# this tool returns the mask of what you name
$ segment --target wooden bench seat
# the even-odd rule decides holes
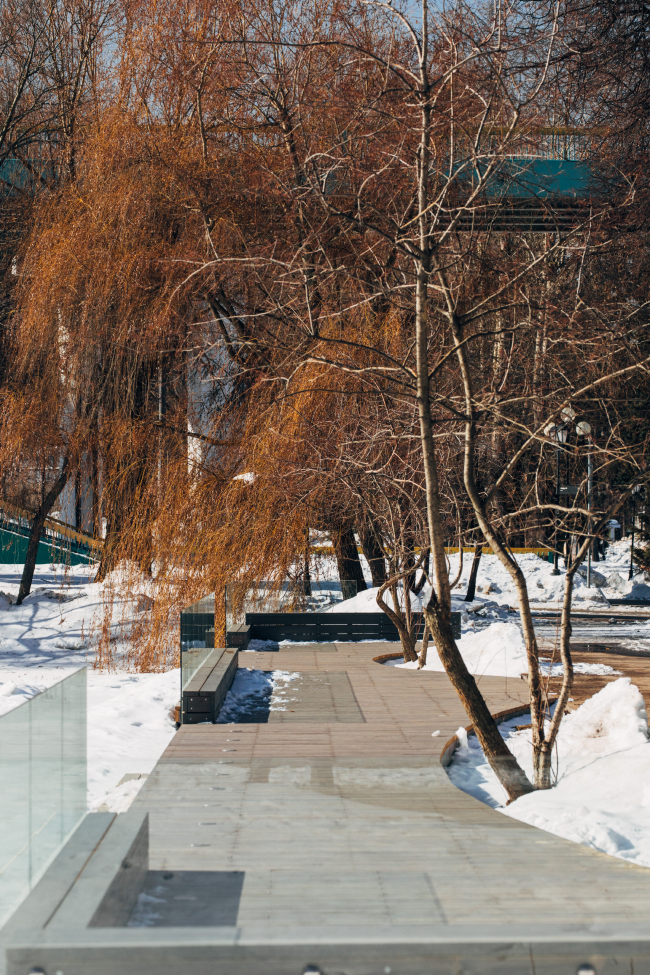
[[[183,691],[182,700],[182,724],[209,722],[215,723],[226,695],[233,682],[238,667],[238,649],[217,648],[210,655],[189,682]]]

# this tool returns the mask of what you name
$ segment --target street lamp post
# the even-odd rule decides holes
[[[632,516],[631,542],[630,557],[630,562],[628,580],[632,580],[634,575],[634,552],[635,532],[636,510],[636,496],[642,487],[637,484],[632,493],[632,507],[633,511]]]
[[[587,509],[590,513],[591,509],[591,505],[593,482],[593,465],[591,449],[591,444],[588,442],[587,467]],[[576,426],[576,430],[579,436],[586,437],[591,433],[591,425],[586,421],[580,421]],[[588,548],[587,571],[587,587],[590,588],[591,582],[591,565],[592,547],[591,540]],[[589,513],[587,527],[588,533],[591,534],[591,516]]]
[[[545,432],[556,444],[556,489],[555,494],[558,501],[560,497],[560,445],[566,442],[568,435],[568,426],[566,422],[559,424],[551,424],[546,428]],[[554,550],[554,566],[551,574],[555,576],[560,575],[559,564],[559,554],[558,547],[560,539],[558,525],[559,517],[556,517],[556,526]]]
[[[556,496],[559,501],[561,494],[560,471],[560,461],[561,445],[567,442],[569,432],[576,415],[571,407],[566,407],[562,412],[563,423],[555,424],[550,424],[545,430],[546,435],[556,443]],[[558,548],[560,540],[556,518],[556,536],[554,548],[554,566],[551,574],[556,576],[560,574],[559,565],[559,552]],[[591,426],[585,421],[581,421],[576,424],[576,432],[579,437],[587,437],[591,432]],[[592,485],[592,475],[591,450],[588,454],[588,508],[590,508]],[[571,555],[569,551],[566,560],[567,569],[570,565]],[[590,580],[590,564],[588,570],[588,585]],[[567,483],[567,493],[569,493],[569,487]]]

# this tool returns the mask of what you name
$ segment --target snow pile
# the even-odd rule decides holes
[[[281,671],[269,672],[247,668],[240,668],[224,701],[217,720],[219,724],[262,722],[266,721],[271,710],[285,710],[288,700],[286,696],[287,684],[297,678],[300,674]]]
[[[638,689],[627,676],[607,685],[574,712],[564,717],[560,730],[558,744],[560,756],[599,756],[645,744],[650,736],[644,699]]]
[[[458,646],[469,672],[477,676],[503,676],[513,678],[519,678],[521,674],[527,672],[527,662],[524,641],[519,627],[514,623],[496,622],[485,629],[475,633],[465,632]],[[427,654],[427,662],[423,670],[442,672],[444,669],[434,645],[430,644]],[[405,663],[401,660],[386,661],[388,665],[409,669],[417,669],[417,662]]]
[[[650,587],[644,582],[634,582],[631,586],[630,590],[624,598],[628,598],[632,600],[646,600],[650,601]]]
[[[524,641],[520,628],[514,623],[496,622],[486,628],[475,633],[465,631],[457,646],[470,673],[476,676],[498,676],[517,678],[527,672],[527,660]],[[614,675],[618,673],[611,666],[594,663],[576,663],[573,670],[577,673],[599,675]],[[544,676],[561,676],[563,671],[561,662],[552,662],[550,658],[540,658],[540,670]],[[427,662],[423,670],[442,672],[444,668],[434,645],[430,643],[427,654]],[[413,670],[418,669],[418,662],[406,662],[401,658],[386,661],[384,665]]]
[[[593,663],[585,663],[582,662],[573,664],[574,673],[603,676],[619,675],[621,672],[608,665]],[[563,667],[560,661],[552,662],[550,658],[544,658],[540,657],[540,668],[541,672],[544,676],[559,677],[563,676]]]
[[[466,746],[457,751],[447,771],[455,785],[507,815],[565,838],[644,866],[650,866],[650,737],[644,700],[629,678],[621,678],[609,684],[563,720],[558,738],[557,758],[558,782],[551,790],[531,793],[505,807],[505,793],[485,759],[475,735],[470,737]],[[501,726],[502,735],[528,775],[532,775],[531,730],[516,731],[515,726],[525,723],[525,717],[517,717]]]

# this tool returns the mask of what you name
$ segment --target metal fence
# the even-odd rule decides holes
[[[92,563],[97,562],[101,554],[101,542],[90,538],[64,525],[57,526],[53,519],[48,519],[41,533],[36,560],[37,564],[61,563],[71,565]],[[32,522],[32,516],[14,507],[8,509],[4,503],[0,501],[0,563],[22,564],[25,560]]]

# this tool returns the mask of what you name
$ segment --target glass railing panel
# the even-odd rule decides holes
[[[62,687],[58,684],[47,689],[29,702],[31,714],[30,727],[31,752],[30,759],[30,880],[39,870],[40,866],[50,860],[61,844],[63,832],[62,824],[63,814],[63,738]]]
[[[202,647],[181,649],[181,693],[184,691],[187,685],[209,656],[213,652],[213,648],[211,647]]]
[[[29,891],[30,887],[30,702],[26,702],[14,710],[0,717],[0,781],[2,785],[2,807],[0,835],[0,926]]]
[[[3,803],[0,815],[0,927],[20,903],[60,850],[86,813],[86,668],[76,672],[4,715],[0,716],[0,780],[3,792]]]
[[[87,702],[87,682],[85,668],[76,672],[61,683],[63,716],[62,725],[63,770],[62,774],[63,802],[62,832],[64,837],[69,836],[86,812],[87,808],[87,735],[86,724]]]
[[[247,612],[265,613],[284,612],[316,613],[324,611],[336,604],[355,597],[357,593],[357,586],[355,581],[313,580],[298,580],[286,579],[276,581],[264,580],[253,583],[247,582],[230,583],[226,586],[225,597],[226,624],[243,623]]]
[[[213,593],[186,607],[180,613],[180,650],[197,649],[214,646],[215,608],[215,598]]]

